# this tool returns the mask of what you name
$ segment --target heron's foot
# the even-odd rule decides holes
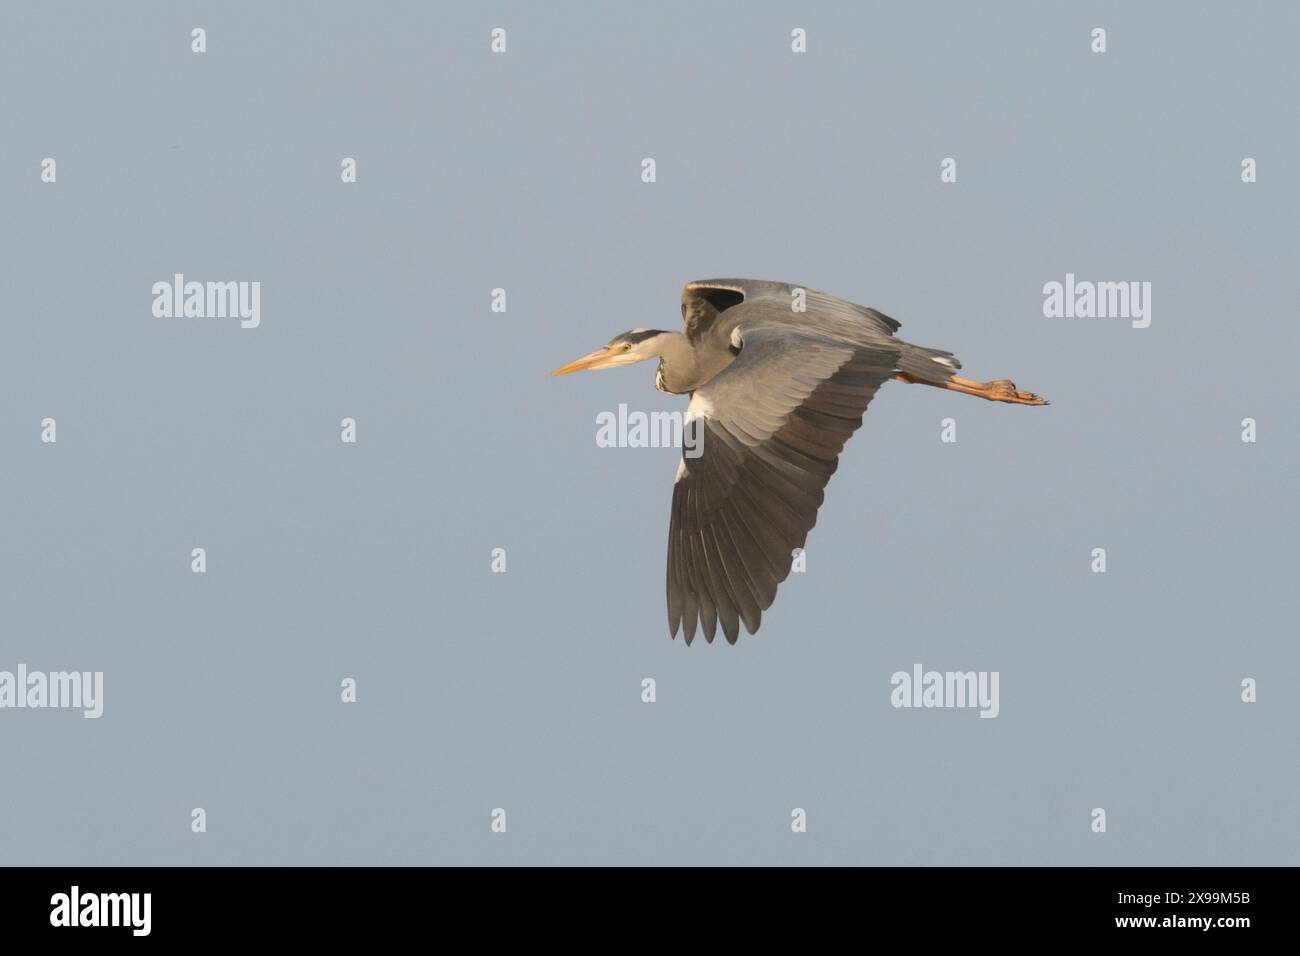
[[[929,385],[976,396],[992,401],[1029,405],[1045,405],[1050,404],[1046,399],[1034,393],[1018,389],[1013,381],[1004,379],[987,382],[971,380],[953,375],[941,381],[920,379],[905,372],[898,372],[893,378],[909,383]]]
[[[1047,400],[1034,393],[1018,389],[1013,381],[1004,379],[983,383],[987,388],[988,392],[983,396],[990,400],[1021,404],[1036,405],[1043,405],[1048,404]]]
[[[966,379],[954,375],[942,386],[952,390],[973,395],[992,401],[1029,405],[1048,405],[1047,400],[1034,393],[1018,389],[1013,381],[1007,379],[983,382]]]

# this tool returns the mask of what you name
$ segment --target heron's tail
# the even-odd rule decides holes
[[[956,370],[962,368],[962,363],[949,351],[912,345],[908,343],[899,343],[904,347],[896,364],[896,370],[911,379],[924,384],[942,385],[948,382]]]

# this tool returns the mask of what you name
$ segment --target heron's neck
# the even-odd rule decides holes
[[[701,376],[694,347],[684,333],[669,331],[655,337],[660,363],[655,385],[663,391],[675,394],[687,393],[699,386],[707,376]]]

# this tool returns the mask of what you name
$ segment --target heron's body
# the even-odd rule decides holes
[[[636,330],[617,337],[608,346],[556,371],[560,373],[660,358],[656,386],[666,392],[692,395],[686,416],[699,430],[703,454],[682,458],[674,489],[669,537],[667,585],[670,634],[680,628],[689,644],[698,624],[711,642],[720,623],[728,641],[735,643],[741,622],[754,634],[812,526],[840,452],[880,385],[891,379],[946,388],[992,400],[1021,404],[1047,404],[1005,380],[983,383],[957,377],[960,362],[949,352],[912,345],[894,336],[900,324],[881,312],[802,287],[760,280],[724,279],[691,282],[682,295],[683,332]]]

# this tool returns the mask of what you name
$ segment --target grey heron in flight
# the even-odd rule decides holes
[[[667,600],[669,633],[674,639],[679,628],[690,645],[698,625],[710,643],[719,624],[729,643],[737,641],[740,623],[753,635],[791,568],[793,553],[805,543],[841,451],[879,387],[890,380],[934,386],[994,401],[1039,406],[1048,402],[1006,380],[979,382],[955,375],[962,364],[948,351],[912,345],[894,336],[901,323],[880,312],[811,289],[763,280],[720,279],[690,282],[682,291],[683,332],[637,329],[618,335],[606,346],[554,371],[555,375],[659,359],[656,387],[665,392],[691,395],[686,418],[698,431],[702,454],[681,457],[673,490],[667,560]]]

